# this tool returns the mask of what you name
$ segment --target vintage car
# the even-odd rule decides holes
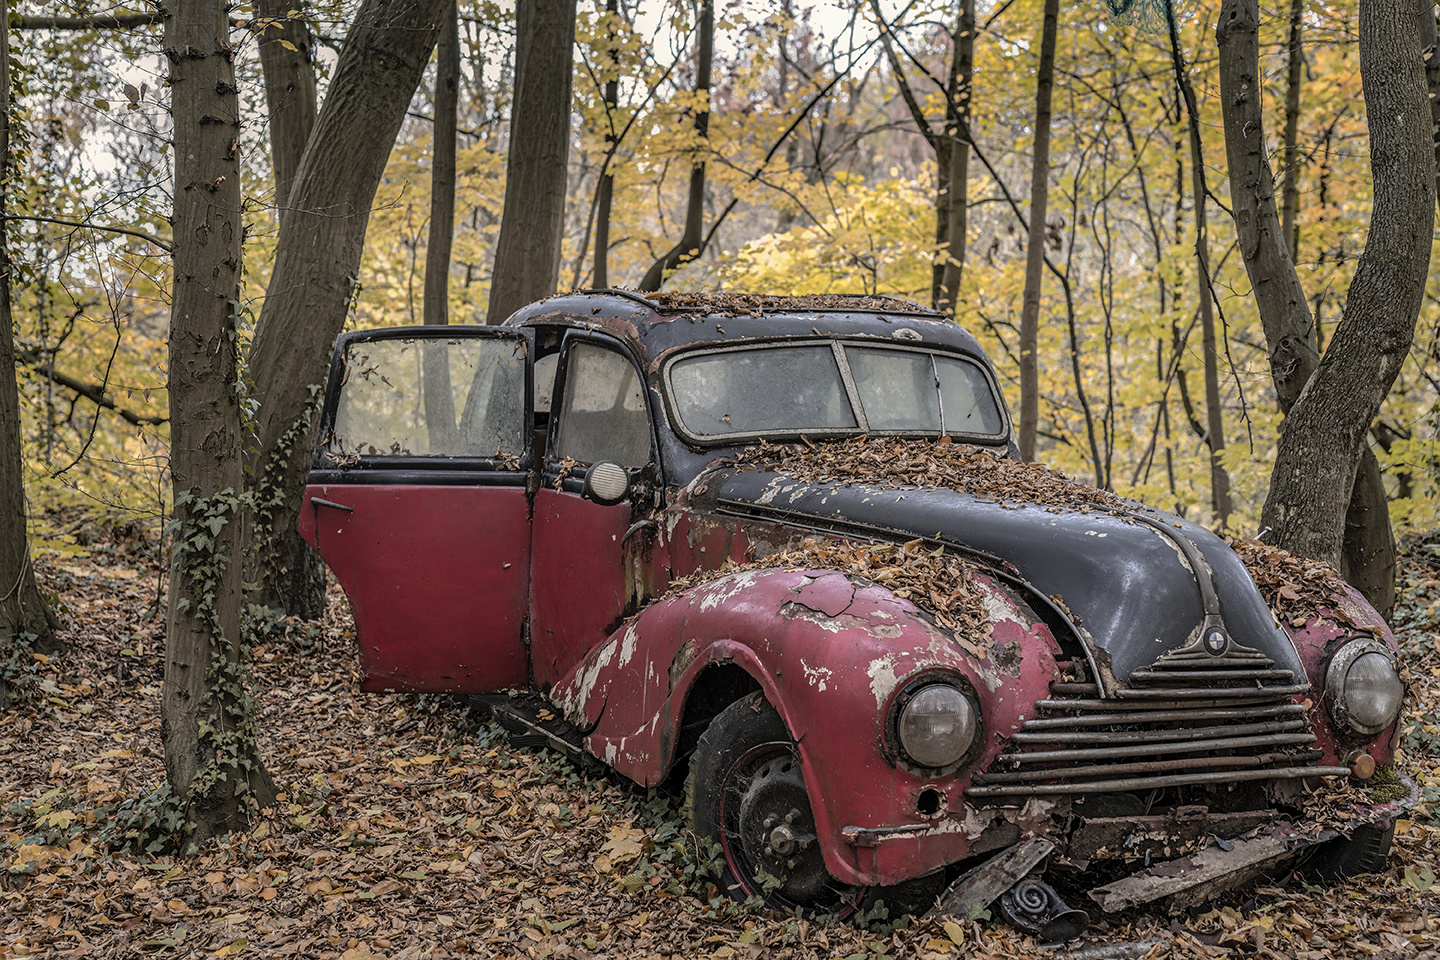
[[[1075,918],[1042,878],[1115,911],[1164,896],[1181,905],[1260,874],[1306,862],[1321,877],[1370,870],[1385,862],[1396,817],[1416,801],[1414,785],[1392,767],[1403,690],[1394,638],[1377,613],[1338,579],[1301,585],[1316,601],[1279,619],[1233,548],[1206,528],[1019,461],[994,371],[976,340],[953,322],[906,301],[875,297],[661,296],[602,290],[554,297],[524,308],[499,327],[413,327],[344,333],[337,342],[300,529],[333,570],[352,605],[367,690],[485,694],[501,715],[644,786],[687,778],[687,804],[695,834],[718,845],[729,891],[812,913],[845,913],[874,898],[962,910],[999,899],[1008,917],[1056,936]]]

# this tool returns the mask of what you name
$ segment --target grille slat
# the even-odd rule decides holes
[[[1207,722],[1222,720],[1244,720],[1306,714],[1304,704],[1285,703],[1268,706],[1222,709],[1188,710],[1155,710],[1145,712],[1143,719],[1148,722],[1174,721]],[[1079,727],[1090,727],[1132,723],[1137,719],[1134,711],[1123,713],[1108,712],[1035,719],[1025,722],[1024,731],[1061,730]]]
[[[1323,756],[1320,750],[1298,753],[1273,753],[1250,756],[1226,756],[1194,757],[1136,763],[1102,764],[1065,769],[1066,776],[1116,776],[1124,774],[1152,773],[1222,767],[1255,768],[1278,763],[1283,764],[1304,760],[1313,761]],[[1006,772],[977,774],[973,779],[976,784],[991,784],[1029,782],[1035,778],[1035,771]]]
[[[1230,681],[1254,681],[1277,680],[1288,682],[1293,680],[1293,671],[1272,669],[1258,670],[1230,669],[1177,671],[1171,670],[1153,670],[1142,668],[1133,672],[1130,678],[1130,683],[1164,684],[1173,682],[1179,675],[1188,682],[1203,681],[1211,682]]]
[[[1217,657],[1205,650],[1198,639],[1161,657],[1155,664],[1137,670],[1108,694],[1074,665],[1064,665],[1064,674],[1051,684],[1049,698],[1036,702],[1038,716],[1024,722],[989,770],[976,775],[966,793],[978,798],[1121,792],[1229,782],[1348,775],[1346,768],[1316,766],[1320,754],[1309,746],[1317,739],[1308,727],[1308,704],[1295,702],[1311,688],[1263,654],[1232,641]]]
[[[1288,732],[1305,729],[1306,724],[1303,720],[1193,728],[1180,728],[1156,730],[1136,730],[1109,732],[1104,735],[1106,743],[1152,743],[1164,741],[1203,741],[1217,738]],[[1068,743],[1093,744],[1097,739],[1094,731],[1059,732],[1053,729],[1034,731],[1026,729],[1011,736],[1012,743]]]
[[[1298,745],[1313,742],[1316,737],[1311,733],[1293,734],[1287,733],[1265,735],[1215,738],[1208,740],[1185,742],[1168,741],[1089,749],[1020,752],[1006,758],[1010,763],[1023,764],[1056,761],[1101,759],[1114,756],[1144,756],[1185,752],[1233,749],[1260,746]]]

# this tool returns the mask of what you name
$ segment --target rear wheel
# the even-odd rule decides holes
[[[822,857],[795,744],[784,721],[758,691],[730,705],[712,721],[696,747],[686,785],[686,805],[692,830],[702,840],[719,844],[723,860],[722,886],[736,900],[758,895],[773,907],[787,911],[845,916],[856,911],[867,888],[842,884],[828,873]]]

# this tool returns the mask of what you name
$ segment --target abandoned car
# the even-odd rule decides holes
[[[1053,935],[1072,928],[1054,887],[1087,893],[1106,912],[1164,897],[1183,905],[1262,874],[1306,862],[1321,877],[1365,871],[1384,863],[1396,819],[1417,797],[1391,756],[1404,692],[1393,634],[1359,595],[1312,564],[1261,589],[1235,548],[1203,527],[1019,461],[993,368],[977,342],[957,324],[906,301],[875,297],[650,296],[607,290],[558,296],[526,307],[499,327],[415,327],[346,333],[338,339],[300,526],[342,584],[352,606],[367,690],[485,694],[501,715],[644,786],[684,776],[695,834],[718,845],[729,892],[812,913],[845,913],[881,895],[912,906],[999,903],[1012,920]],[[1255,570],[1297,560],[1252,543],[1237,546]]]

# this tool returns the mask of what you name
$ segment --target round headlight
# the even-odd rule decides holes
[[[1355,733],[1371,735],[1378,733],[1393,723],[1400,711],[1404,696],[1404,686],[1384,646],[1374,641],[1351,642],[1335,654],[1326,672],[1326,696],[1332,717]]]
[[[944,768],[958,761],[970,747],[977,730],[977,720],[974,706],[966,695],[956,687],[947,683],[933,683],[922,688],[905,703],[898,716],[897,731],[900,746],[906,756],[917,766],[935,769]]]

